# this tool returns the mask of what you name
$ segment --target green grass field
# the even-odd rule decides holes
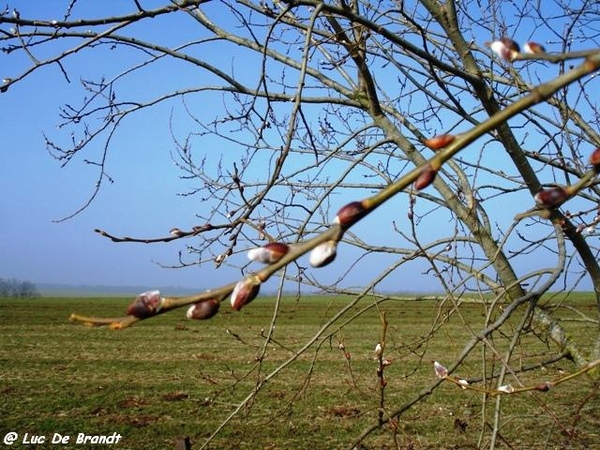
[[[260,298],[238,313],[230,312],[228,307],[210,321],[190,321],[177,311],[148,320],[122,331],[85,327],[68,322],[70,312],[120,317],[131,299],[70,299],[0,300],[0,440],[10,431],[19,433],[19,440],[9,448],[22,448],[22,436],[46,436],[46,442],[34,448],[174,449],[179,438],[190,437],[193,449],[198,449],[247,397],[251,397],[211,441],[207,449],[347,449],[365,430],[377,425],[380,412],[385,417],[420,395],[424,397],[395,420],[371,432],[361,445],[363,449],[434,449],[485,448],[496,401],[445,382],[436,388],[432,360],[450,364],[472,337],[466,327],[480,328],[484,311],[482,304],[466,303],[451,315],[452,307],[433,301],[388,301],[374,307],[373,299],[364,299],[319,335],[305,352],[298,353],[347,302],[348,298],[312,297],[283,299],[271,342],[265,340],[273,317],[274,299]],[[600,399],[597,381],[587,374],[548,392],[503,396],[499,443],[501,448],[600,448]],[[558,355],[558,348],[531,333],[524,335],[510,366],[516,370]],[[552,380],[576,369],[567,359],[541,368],[518,373],[518,380],[524,384]],[[49,442],[55,433],[71,437],[71,444],[79,434],[109,435],[115,432],[123,436],[116,445],[53,445]],[[578,315],[563,305],[557,312],[575,338],[592,343],[597,335],[597,324],[565,321]],[[388,323],[384,356],[393,362],[383,372],[388,385],[381,391],[374,351],[382,332],[381,311],[385,311]],[[482,375],[482,350],[476,350],[460,369],[460,377],[476,379]],[[511,337],[511,323],[494,335],[493,346],[500,353]],[[594,316],[594,301],[582,295],[569,301]],[[487,374],[499,368],[497,355],[490,351],[485,355]],[[259,382],[263,384],[255,397],[251,396]]]

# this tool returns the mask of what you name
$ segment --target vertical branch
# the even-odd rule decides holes
[[[352,358],[351,353],[347,350],[344,339],[341,333],[341,329],[340,328],[338,339],[338,348],[342,353],[346,363],[349,373],[351,381],[353,387],[358,389],[358,385],[356,379],[352,366]]]
[[[384,422],[385,398],[385,390],[387,383],[384,374],[385,367],[389,366],[389,362],[384,357],[384,352],[386,344],[386,336],[388,325],[388,323],[385,311],[380,312],[381,327],[381,333],[379,342],[376,347],[375,351],[378,364],[377,373],[379,394],[378,422],[381,426]]]

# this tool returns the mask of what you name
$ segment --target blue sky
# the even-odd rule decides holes
[[[91,159],[102,149],[93,147],[63,167],[46,150],[44,134],[51,139],[64,139],[65,132],[58,130],[60,108],[66,103],[80,105],[83,93],[78,85],[80,77],[105,75],[109,78],[120,72],[120,62],[130,65],[139,55],[96,48],[92,58],[87,53],[66,59],[65,66],[71,77],[69,84],[56,66],[47,67],[12,87],[0,97],[4,116],[0,124],[0,131],[5,138],[4,151],[0,153],[0,217],[0,277],[21,279],[41,283],[159,286],[169,285],[204,289],[231,282],[240,276],[239,270],[223,266],[217,271],[211,263],[177,270],[160,267],[178,264],[178,251],[185,250],[185,242],[178,241],[162,244],[114,243],[93,232],[97,227],[115,235],[153,238],[167,235],[172,226],[187,229],[199,224],[194,215],[203,205],[193,198],[178,196],[196,184],[181,180],[169,153],[173,150],[169,118],[175,106],[174,132],[194,126],[184,121],[180,102],[163,105],[132,116],[116,135],[107,167],[108,174],[114,179],[114,184],[104,183],[97,197],[84,211],[65,221],[61,221],[84,205],[93,191],[98,174],[94,167],[81,162],[85,158]],[[153,98],[163,91],[208,81],[191,79],[199,73],[178,72],[176,62],[161,67],[156,64],[142,84],[124,83],[129,95],[144,99]],[[56,4],[15,1],[9,5],[18,9],[22,17],[59,18],[64,8],[56,8]],[[244,76],[243,56],[215,51],[201,57],[238,63],[237,77]],[[74,12],[90,17],[99,17],[106,13],[98,3],[79,1]],[[24,54],[10,60],[15,67],[4,65],[0,70],[0,77],[14,77],[20,68],[29,66],[30,62]],[[209,161],[214,164],[220,155],[231,161],[239,157],[205,139],[203,146],[208,147]],[[221,100],[199,106],[202,113],[215,114],[215,105],[221,106]],[[177,22],[177,30],[184,32],[187,26],[198,27],[190,21]],[[333,211],[351,199],[333,200]],[[155,33],[156,29],[141,27],[140,36]],[[160,42],[178,42],[166,33]],[[244,255],[239,255],[237,261],[245,261]]]
[[[131,117],[124,128],[116,134],[107,168],[115,184],[104,183],[98,196],[87,209],[69,220],[56,222],[80,208],[93,192],[97,172],[80,157],[63,167],[47,153],[43,132],[51,138],[65,135],[55,127],[59,122],[59,108],[66,103],[79,104],[82,96],[78,78],[100,73],[113,77],[124,62],[129,63],[140,55],[98,49],[92,58],[80,54],[66,61],[65,67],[72,76],[68,84],[56,66],[47,67],[0,95],[0,104],[3,112],[0,127],[4,143],[0,158],[0,277],[28,280],[38,283],[88,284],[158,286],[169,285],[205,289],[233,281],[240,275],[239,270],[225,267],[216,271],[211,263],[176,270],[159,267],[177,263],[178,251],[185,250],[185,241],[150,245],[126,243],[116,244],[93,232],[98,227],[118,236],[153,237],[165,236],[172,227],[187,229],[199,224],[193,215],[204,206],[195,199],[176,195],[191,187],[189,181],[181,180],[170,156],[173,146],[169,125],[173,104],[166,104]],[[177,70],[177,64],[153,67],[142,85],[133,83],[121,86],[138,99],[153,98],[162,90],[202,83],[191,78],[198,75]],[[393,235],[392,220],[405,215],[406,202],[394,201],[356,228],[372,234],[373,242],[382,241],[382,236]],[[38,16],[53,20],[58,2],[12,1],[9,6],[19,9],[22,17]],[[421,267],[402,268],[400,290],[415,291],[430,289],[432,279],[421,275]],[[0,77],[11,77],[30,63],[22,54],[0,66]],[[95,17],[103,16],[103,2],[79,1],[75,12]],[[357,284],[372,277],[386,262],[376,269],[366,261],[355,268]],[[184,129],[190,125],[176,112],[181,110],[181,103],[175,111],[175,126]],[[205,144],[214,153],[236,158],[208,140]],[[212,114],[221,103],[197,105],[204,114]],[[216,51],[203,57],[232,59],[231,55]],[[351,199],[333,198],[332,212]],[[160,40],[167,44],[177,41],[176,36],[163,33]],[[522,205],[512,204],[515,213],[530,206],[530,199],[525,199]],[[177,23],[177,30],[184,31],[195,23],[185,21]],[[143,27],[138,30],[142,35],[156,33],[155,29]],[[93,147],[84,157],[92,158],[102,149]],[[130,2],[124,2],[125,11],[131,11]],[[244,68],[244,62],[237,57],[236,63]],[[342,246],[339,253],[350,252]],[[119,4],[110,2],[111,9]],[[382,222],[384,227],[373,227]]]
[[[102,228],[120,235],[131,234],[151,237],[168,234],[168,230],[175,225],[186,226],[175,218],[191,219],[192,207],[184,199],[175,195],[182,187],[169,157],[170,141],[166,122],[143,127],[143,132],[118,136],[118,154],[108,165],[108,171],[115,180],[114,184],[104,183],[99,195],[89,208],[67,221],[54,223],[81,207],[93,191],[97,174],[92,167],[75,160],[64,168],[46,152],[43,133],[51,133],[58,120],[58,108],[63,100],[67,87],[62,79],[49,80],[51,70],[36,78],[17,85],[0,99],[4,113],[0,128],[5,144],[0,156],[0,215],[2,219],[0,230],[0,276],[31,280],[35,282],[134,285],[151,283],[193,286],[194,273],[161,269],[152,261],[172,262],[177,255],[177,244],[154,245],[116,244],[94,233],[94,228]]]
[[[193,225],[194,204],[176,195],[187,187],[180,180],[169,154],[173,146],[168,127],[169,108],[159,108],[130,122],[126,133],[118,133],[115,142],[115,153],[106,167],[116,183],[104,183],[99,195],[85,211],[66,221],[56,222],[80,208],[93,192],[97,174],[94,168],[81,162],[81,157],[63,167],[47,153],[43,132],[52,137],[58,134],[59,109],[65,102],[80,103],[82,94],[77,85],[79,76],[98,68],[93,65],[111,64],[106,55],[102,58],[75,57],[67,61],[66,66],[72,73],[71,84],[67,83],[56,66],[40,71],[0,96],[0,102],[3,111],[0,126],[4,144],[0,157],[0,255],[0,277],[24,279],[39,283],[91,284],[156,286],[165,285],[206,288],[206,282],[200,281],[210,269],[171,270],[160,268],[157,263],[176,264],[180,243],[154,245],[132,244],[115,244],[93,232],[96,227],[116,234],[153,237],[164,236],[174,226],[185,228]],[[51,4],[42,2],[11,2],[11,6],[19,9],[23,17],[41,16],[50,19],[57,13],[45,11]],[[217,276],[211,271],[210,282],[231,281],[232,271],[220,270]],[[0,65],[3,78],[15,75],[13,66]],[[102,11],[93,11],[94,2],[78,2],[92,8],[89,16],[98,17]],[[150,81],[144,88],[152,90]]]
[[[98,174],[94,167],[84,163],[82,159],[97,159],[102,150],[100,145],[93,146],[64,167],[47,152],[44,135],[64,143],[69,131],[58,130],[60,108],[66,104],[79,105],[84,94],[79,78],[113,77],[135,62],[146,61],[147,56],[121,48],[117,51],[98,48],[69,58],[63,63],[71,79],[67,82],[55,64],[32,74],[0,96],[3,113],[0,128],[5,144],[0,156],[0,276],[43,283],[145,286],[178,286],[200,290],[235,281],[240,275],[240,270],[223,266],[216,271],[212,263],[177,270],[161,267],[177,265],[179,250],[185,255],[186,242],[178,241],[162,244],[114,243],[94,232],[97,227],[115,235],[154,238],[166,236],[172,227],[187,229],[203,223],[195,218],[195,213],[205,206],[196,199],[177,195],[197,186],[197,182],[181,180],[170,154],[174,147],[169,120],[174,113],[173,131],[183,133],[193,126],[182,112],[180,99],[130,116],[115,136],[106,168],[114,184],[104,182],[99,193],[88,208],[68,220],[62,220],[83,206],[94,191]],[[172,61],[154,63],[143,81],[121,83],[119,88],[141,101],[157,97],[159,93],[215,81],[213,76],[197,80],[198,72],[192,72]],[[70,2],[44,2],[12,1],[9,7],[18,9],[22,18],[60,19]],[[82,0],[76,3],[72,17],[98,18],[107,15],[136,12],[132,2],[106,4],[99,2]],[[177,33],[195,35],[199,27],[190,19],[179,13],[176,23],[160,22],[162,27],[169,27],[170,33],[161,33],[157,41],[164,45],[174,45],[188,40]],[[31,63],[23,53],[6,58],[0,69],[0,77],[14,77]],[[198,57],[216,61],[240,64],[235,76],[243,77],[246,69],[241,56],[219,51],[215,44],[213,52]],[[214,164],[221,155],[232,161],[239,157],[205,139],[203,146],[209,148],[209,162]],[[147,25],[133,27],[125,33],[142,38],[156,35],[155,21],[149,20]],[[214,105],[209,94],[198,107],[202,114],[216,114],[223,104],[216,96]],[[148,9],[164,5],[164,1],[146,0],[142,4]],[[237,255],[237,261],[247,262],[243,255]],[[65,48],[76,44],[70,41]]]

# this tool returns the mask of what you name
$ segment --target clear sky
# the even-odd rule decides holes
[[[3,117],[0,123],[5,148],[0,153],[0,277],[27,280],[39,283],[145,286],[152,288],[165,285],[204,289],[235,281],[240,275],[240,270],[222,266],[217,271],[211,263],[180,269],[163,268],[178,264],[178,251],[185,251],[186,242],[176,241],[164,244],[115,243],[93,232],[98,228],[115,235],[153,238],[166,236],[171,228],[189,229],[200,224],[194,215],[203,205],[193,198],[178,196],[198,183],[181,180],[170,154],[174,147],[169,120],[174,103],[159,106],[131,116],[115,136],[106,170],[115,183],[105,183],[89,207],[68,220],[61,221],[85,204],[94,190],[98,174],[94,167],[84,163],[83,158],[93,159],[101,150],[100,146],[92,147],[64,167],[50,155],[46,148],[44,135],[63,143],[68,133],[58,129],[60,110],[65,104],[79,105],[85,92],[79,87],[80,77],[114,76],[141,56],[121,49],[117,52],[99,48],[65,60],[65,67],[71,78],[69,84],[56,65],[44,68],[0,95]],[[172,62],[167,66],[155,65],[141,84],[121,83],[121,89],[128,89],[128,97],[154,98],[164,91],[208,82],[196,79],[198,72],[180,71]],[[13,1],[9,5],[19,10],[22,18],[60,19],[68,3]],[[90,19],[135,10],[132,2],[122,3],[123,11],[116,11],[117,5],[79,0],[73,13]],[[181,43],[176,33],[194,35],[198,25],[179,16],[177,24],[157,40],[164,44]],[[14,66],[0,65],[0,77],[13,77],[31,64],[26,56],[22,54],[9,60]],[[228,65],[235,61],[239,66],[235,76],[244,77],[242,56],[216,51],[202,58],[225,59]],[[207,154],[214,162],[228,151],[222,147],[210,148],[211,142],[206,139]],[[222,107],[221,100],[194,106],[202,113],[213,114],[215,107]],[[156,33],[156,28],[145,26],[136,30],[139,37]],[[142,2],[146,8],[161,6],[164,1],[148,0]],[[184,129],[195,125],[174,120],[174,126]],[[349,200],[336,199],[333,211]],[[243,255],[233,255],[239,261],[248,262]],[[275,289],[275,279],[267,288]],[[348,246],[339,253],[349,252]],[[180,101],[174,107],[181,109]]]
[[[176,194],[189,187],[179,179],[169,153],[173,146],[168,124],[169,108],[159,108],[130,121],[127,133],[117,133],[114,144],[116,151],[106,167],[115,184],[104,183],[99,195],[85,211],[66,221],[56,222],[80,208],[94,190],[97,172],[78,158],[63,168],[46,150],[44,133],[51,137],[58,135],[59,110],[65,103],[80,104],[83,95],[78,79],[106,64],[98,73],[111,74],[111,54],[98,57],[77,57],[67,60],[66,67],[71,73],[71,84],[67,83],[56,66],[42,70],[0,95],[2,148],[0,155],[0,276],[44,283],[160,286],[165,285],[202,288],[212,287],[204,280],[210,279],[210,284],[231,281],[234,274],[226,269],[216,272],[209,267],[176,270],[160,268],[159,264],[176,264],[181,243],[151,245],[137,244],[116,244],[93,232],[96,227],[116,234],[149,237],[165,236],[172,227],[189,228],[195,224],[193,215],[197,206]],[[43,2],[13,1],[9,5],[18,9],[23,17],[60,18],[68,2]],[[79,12],[99,18],[103,12],[91,2],[80,1],[77,5]],[[0,67],[0,77],[14,77],[18,68],[3,63]],[[161,81],[149,79],[144,88],[152,91],[152,84]],[[127,3],[127,11],[131,10],[133,4]]]
[[[97,174],[93,166],[86,165],[80,157],[63,167],[47,153],[43,132],[50,137],[58,135],[59,108],[66,103],[79,104],[83,92],[77,87],[80,76],[102,73],[113,75],[125,53],[101,50],[93,58],[77,56],[68,60],[66,68],[72,75],[69,84],[55,66],[47,67],[0,95],[2,148],[0,155],[0,277],[28,280],[38,283],[125,285],[157,286],[168,285],[203,289],[234,281],[239,275],[239,270],[224,268],[215,271],[211,264],[175,270],[159,266],[177,264],[178,252],[186,247],[180,241],[152,245],[125,243],[116,244],[94,233],[94,229],[100,228],[116,235],[154,238],[167,235],[172,226],[187,229],[197,224],[193,215],[202,205],[177,194],[189,188],[189,183],[180,179],[169,153],[174,147],[169,127],[170,105],[162,106],[130,119],[124,132],[118,132],[112,145],[115,150],[107,166],[108,173],[115,180],[114,184],[104,183],[99,194],[87,209],[69,220],[59,221],[81,207],[93,192]],[[179,82],[184,86],[190,81],[186,74],[175,71],[167,70],[154,72],[140,85],[124,86],[143,97],[159,92],[168,76],[171,88]],[[69,2],[47,2],[11,1],[9,6],[19,9],[21,17],[50,19],[57,18]],[[112,9],[118,3],[108,2],[79,1],[75,12],[90,17],[101,17],[108,3]],[[22,56],[0,66],[0,77],[10,77],[30,63]],[[404,273],[411,282],[407,290],[428,290],[429,282],[416,271]],[[179,32],[195,25],[191,22],[177,23]],[[363,265],[363,274],[372,277],[368,265]],[[131,2],[122,2],[126,11],[132,11]],[[157,33],[154,29],[142,28],[139,33]],[[203,105],[208,113],[216,105]],[[171,37],[166,33],[162,40],[167,43]],[[225,57],[216,51],[211,58]],[[144,5],[163,3],[145,1]],[[388,211],[387,223],[391,223]]]
[[[50,70],[14,87],[0,97],[3,112],[0,128],[4,144],[0,156],[0,255],[0,277],[13,277],[39,282],[79,284],[142,285],[148,284],[194,286],[199,272],[197,268],[185,270],[160,269],[156,262],[167,264],[175,263],[180,243],[154,245],[130,244],[115,244],[93,232],[96,227],[116,234],[155,237],[167,235],[170,228],[176,226],[184,228],[193,225],[194,205],[175,194],[184,188],[169,156],[171,144],[166,116],[139,128],[139,132],[117,136],[118,153],[108,165],[109,174],[115,179],[115,184],[105,183],[97,197],[87,209],[71,219],[56,223],[82,206],[93,191],[97,175],[93,168],[77,160],[62,168],[46,151],[43,132],[52,134],[58,121],[58,109],[63,103],[68,87],[56,71]]]

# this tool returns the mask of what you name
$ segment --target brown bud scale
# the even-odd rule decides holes
[[[352,225],[364,217],[368,212],[362,202],[358,201],[354,201],[346,205],[339,210],[336,216],[336,223],[340,224],[343,227],[348,227]]]
[[[269,251],[278,256],[278,261],[282,257],[286,255],[290,249],[288,245],[283,243],[277,242],[271,242],[264,245],[263,248]]]
[[[550,390],[552,387],[552,383],[546,381],[535,386],[535,390],[542,392],[546,392]]]
[[[535,42],[530,41],[525,43],[524,47],[524,51],[527,53],[534,54],[541,54],[546,52],[546,49],[542,45]]]
[[[198,320],[204,320],[212,318],[218,311],[221,304],[214,299],[210,299],[193,304],[187,311],[186,316],[191,319]]]
[[[513,61],[520,52],[520,48],[516,42],[506,37],[502,37],[502,38],[486,44],[489,48],[501,58],[508,61]]]
[[[160,312],[163,304],[163,300],[158,290],[154,290],[145,292],[137,296],[135,300],[127,307],[127,314],[142,319],[154,316]]]
[[[600,172],[600,147],[599,147],[594,150],[590,156],[589,161],[589,162],[594,168],[596,172]]]
[[[287,244],[276,242],[272,242],[264,245],[264,246],[252,249],[248,253],[248,258],[255,261],[267,264],[272,264],[278,262],[284,256],[289,252],[290,248]]]
[[[534,198],[538,204],[547,208],[553,208],[557,207],[563,203],[569,198],[569,194],[565,188],[561,186],[556,186],[548,189],[543,189],[536,194]]]
[[[430,165],[426,165],[423,169],[418,177],[414,183],[414,188],[417,190],[421,190],[429,186],[435,179],[437,174],[437,170],[433,169]]]
[[[446,134],[442,134],[425,140],[423,143],[429,148],[433,150],[439,150],[445,147],[451,143],[456,139],[456,135]]]
[[[235,287],[230,299],[231,306],[235,311],[239,311],[244,306],[252,302],[259,292],[260,288],[260,279],[255,275],[249,275],[238,282]]]

